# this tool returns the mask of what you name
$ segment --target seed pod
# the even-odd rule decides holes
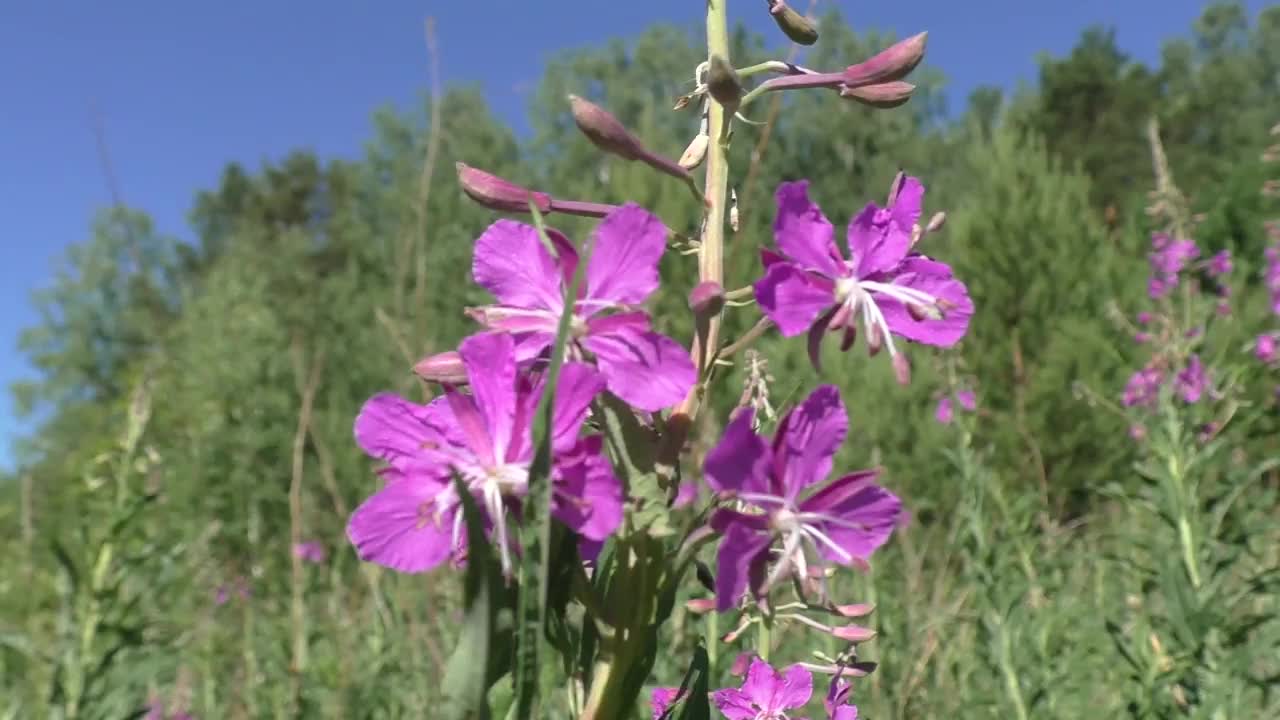
[[[795,43],[807,46],[813,45],[817,41],[819,36],[816,26],[806,17],[786,4],[785,0],[770,0],[769,12],[782,32]]]

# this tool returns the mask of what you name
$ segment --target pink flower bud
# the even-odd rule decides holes
[[[697,315],[710,315],[718,313],[724,307],[725,297],[725,291],[719,283],[712,281],[707,281],[697,284],[690,293],[688,300],[689,306]]]
[[[848,618],[864,617],[872,613],[876,606],[869,603],[861,603],[855,604],[839,605],[835,607],[836,611],[842,616]]]
[[[702,615],[715,610],[716,602],[714,598],[695,598],[687,601],[685,605],[687,610],[693,614]]]
[[[538,211],[545,214],[551,211],[551,198],[546,194],[529,190],[504,179],[458,162],[455,166],[460,184],[465,194],[479,204],[490,209],[506,212],[529,212],[530,200],[537,207]]]
[[[832,633],[835,637],[848,642],[855,643],[864,642],[874,638],[877,634],[875,630],[855,625],[840,627],[833,628]]]
[[[890,109],[906,103],[910,98],[915,88],[912,84],[900,81],[893,81],[880,84],[856,87],[845,86],[840,90],[841,96],[878,109]]]
[[[745,675],[756,655],[752,653],[741,653],[735,659],[729,671],[732,676],[739,677]]]
[[[692,183],[692,177],[686,169],[676,162],[651,152],[614,116],[602,108],[576,95],[569,95],[571,111],[577,126],[592,144],[604,151],[630,161],[638,160],[667,175]]]
[[[426,381],[451,384],[458,384],[467,382],[467,376],[460,354],[455,351],[448,351],[424,358],[412,368],[414,373]]]
[[[909,75],[921,61],[924,55],[928,32],[922,32],[893,45],[865,61],[846,69],[843,74],[843,84],[848,88],[856,88],[884,84],[899,80]]]

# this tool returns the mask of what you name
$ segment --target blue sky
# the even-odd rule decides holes
[[[325,156],[355,156],[370,133],[370,112],[383,104],[409,105],[426,86],[427,66],[422,23],[431,15],[438,23],[442,79],[447,83],[480,83],[500,115],[518,125],[531,87],[552,51],[630,34],[655,19],[695,26],[703,9],[702,0],[407,0],[286,2],[279,0],[72,2],[57,0],[9,0],[0,29],[0,234],[0,386],[30,373],[14,347],[19,330],[37,319],[27,300],[32,290],[50,283],[55,263],[68,245],[85,239],[93,213],[110,202],[95,146],[93,106],[100,112],[124,201],[151,213],[162,231],[189,238],[185,217],[195,190],[213,186],[226,162],[238,161],[254,167],[295,147],[309,148]],[[1085,26],[1099,21],[1116,27],[1121,44],[1140,60],[1155,61],[1162,38],[1186,32],[1205,3],[1188,0],[975,0],[918,0],[908,3],[819,0],[819,9],[838,5],[854,27],[885,29],[901,34],[930,30],[929,61],[947,72],[957,104],[976,86],[987,82],[1009,87],[1034,78],[1036,52],[1067,52]],[[13,417],[6,392],[0,403],[0,468],[7,464],[9,439],[23,428]],[[770,23],[758,0],[730,0],[730,12],[762,31]],[[1264,2],[1251,0],[1248,7],[1256,14]]]

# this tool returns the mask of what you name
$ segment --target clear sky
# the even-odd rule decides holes
[[[406,107],[426,88],[427,66],[422,24],[429,15],[437,20],[442,77],[446,83],[480,83],[498,113],[519,127],[528,92],[552,51],[627,35],[658,19],[695,26],[704,8],[702,0],[317,0],[306,2],[272,0],[73,2],[66,0],[5,0],[0,15],[0,322],[0,387],[30,373],[14,347],[19,330],[35,321],[28,294],[51,280],[54,264],[68,245],[85,239],[93,213],[110,201],[96,152],[92,107],[98,107],[125,202],[150,212],[163,232],[189,238],[185,217],[195,190],[213,186],[226,162],[239,161],[252,167],[300,146],[326,156],[356,156],[370,133],[370,111],[387,102]],[[819,0],[819,9],[838,5],[854,27],[890,30],[900,35],[931,30],[928,61],[947,73],[956,105],[977,85],[991,83],[1011,88],[1021,80],[1034,80],[1036,52],[1066,53],[1086,25],[1100,22],[1116,27],[1121,45],[1139,60],[1155,61],[1162,38],[1186,32],[1205,4],[1194,0],[918,0],[914,2]],[[760,0],[730,0],[731,14],[764,31],[769,23]],[[0,468],[8,462],[8,440],[19,430],[5,393],[0,403]],[[1249,0],[1255,14],[1265,3]]]

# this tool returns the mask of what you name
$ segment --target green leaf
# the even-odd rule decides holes
[[[446,698],[445,716],[459,720],[488,720],[490,716],[488,701],[489,671],[493,658],[495,629],[500,580],[489,543],[485,535],[483,521],[473,498],[462,480],[455,475],[454,484],[460,499],[466,528],[468,548],[467,563],[464,579],[464,615],[457,647],[447,663],[442,687]]]
[[[588,248],[581,256],[568,290],[533,424],[532,439],[535,454],[529,470],[528,493],[524,501],[520,541],[524,554],[519,569],[518,644],[514,671],[515,713],[517,717],[533,717],[537,706],[539,691],[540,658],[547,619],[547,584],[551,574],[551,446],[555,390],[563,363],[574,310],[574,302],[583,279],[590,252]],[[537,208],[531,202],[530,207],[539,237],[548,248],[554,249]]]
[[[709,659],[704,646],[700,643],[695,650],[693,660],[682,682],[680,690],[681,701],[678,715],[673,716],[679,720],[710,720],[709,685]]]
[[[606,446],[623,481],[629,501],[627,508],[631,526],[654,537],[665,537],[674,534],[675,528],[671,525],[667,494],[660,485],[655,463],[656,442],[650,431],[641,425],[630,408],[613,396],[605,396],[599,404],[604,417]]]

